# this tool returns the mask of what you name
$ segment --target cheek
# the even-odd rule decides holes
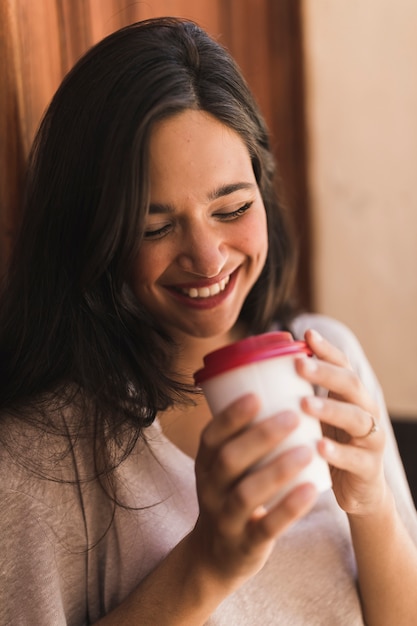
[[[148,286],[153,282],[156,265],[152,260],[152,255],[146,254],[146,251],[141,251],[137,256],[133,264],[132,270],[130,274],[129,281],[132,290],[140,301],[142,295],[146,292]]]
[[[247,253],[260,260],[265,260],[266,258],[268,247],[268,236],[267,229],[266,214],[264,212],[248,221],[245,230],[245,238],[244,243]]]

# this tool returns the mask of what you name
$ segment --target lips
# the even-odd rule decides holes
[[[237,269],[230,274],[218,281],[204,284],[190,283],[186,284],[171,286],[168,289],[174,297],[188,307],[202,309],[215,307],[222,303],[224,299],[226,299],[233,289],[238,272]]]
[[[229,282],[230,278],[230,275],[218,282],[211,285],[202,287],[198,287],[182,288],[181,292],[191,298],[208,298],[216,295],[224,291],[225,288]]]

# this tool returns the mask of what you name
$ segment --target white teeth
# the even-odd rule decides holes
[[[207,298],[216,295],[224,290],[230,279],[230,276],[227,276],[226,278],[208,287],[197,288],[193,287],[189,289],[182,289],[182,293],[183,293],[191,298]]]

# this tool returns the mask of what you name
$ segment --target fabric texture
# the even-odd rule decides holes
[[[10,455],[6,445],[0,448],[0,625],[80,626],[93,623],[120,603],[164,557],[194,525],[198,511],[194,473],[194,462],[165,438],[156,421],[146,432],[147,444],[140,440],[134,451],[117,470],[117,492],[119,500],[127,506],[114,508],[98,482],[83,480],[91,474],[91,452],[81,440],[68,455],[63,439],[45,433],[34,442],[30,429],[15,432],[26,454],[35,456],[47,451],[54,480],[49,480],[30,471]],[[322,494],[313,510],[278,539],[269,560],[260,572],[221,604],[207,622],[208,626],[251,626],[276,624],[280,626],[356,626],[364,625],[356,585],[356,568],[347,519],[330,491]],[[417,519],[380,388],[357,340],[345,326],[326,317],[314,315],[302,315],[293,322],[294,336],[301,338],[306,328],[315,328],[344,351],[373,397],[378,401],[387,438],[385,469],[401,515],[413,538],[417,542]],[[61,481],[81,477],[80,485]]]

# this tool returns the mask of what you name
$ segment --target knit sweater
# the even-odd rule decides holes
[[[29,428],[16,430],[20,450],[27,460],[41,458],[53,480],[48,479],[9,454],[7,445],[0,447],[0,625],[77,626],[93,623],[120,603],[192,528],[197,518],[198,510],[193,461],[165,437],[157,421],[146,430],[146,442],[139,440],[134,450],[116,471],[117,497],[125,506],[115,508],[96,480],[86,480],[92,473],[91,449],[81,439],[67,455],[65,440],[46,432],[34,439]],[[279,537],[267,562],[261,571],[221,603],[208,621],[208,626],[360,626],[363,621],[357,589],[356,567],[347,518],[330,490],[320,496],[314,508]],[[379,384],[355,337],[341,324],[323,316],[303,315],[294,320],[293,333],[302,338],[305,328],[315,328],[345,352],[367,388],[379,405],[383,426],[386,431],[385,471],[401,515],[413,538],[417,542],[417,519]],[[64,482],[79,477],[82,482]],[[161,588],[161,603],[165,593]]]

